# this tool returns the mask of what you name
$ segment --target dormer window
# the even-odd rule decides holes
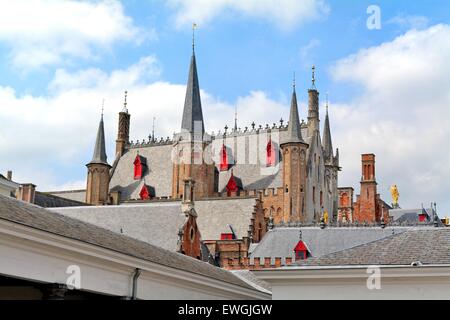
[[[272,141],[270,139],[266,147],[266,166],[270,167],[271,166],[275,166],[276,162],[276,153],[277,151],[275,145]]]
[[[134,179],[136,180],[140,180],[145,172],[145,170],[147,166],[146,159],[138,154],[135,159],[133,163],[134,165]]]
[[[301,240],[299,240],[299,241],[295,247],[294,249],[295,255],[295,259],[298,260],[306,260],[310,255],[310,253],[305,243]]]
[[[150,187],[145,184],[144,184],[139,194],[141,200],[150,200],[152,196],[151,197]]]
[[[227,195],[229,196],[233,193],[237,193],[241,188],[242,190],[242,184],[239,178],[236,178],[233,173],[233,170],[231,173],[231,176],[226,186]]]
[[[227,149],[224,143],[223,145],[220,154],[220,171],[227,171],[229,167],[229,163],[228,158]]]

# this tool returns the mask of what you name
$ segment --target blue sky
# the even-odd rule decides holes
[[[34,0],[3,3],[4,13],[0,14],[0,103],[0,120],[11,125],[0,131],[0,147],[8,152],[0,154],[0,171],[13,170],[18,181],[33,181],[42,189],[82,187],[85,179],[85,166],[91,154],[102,98],[106,99],[106,124],[109,158],[112,162],[117,116],[125,88],[130,91],[130,111],[132,115],[132,139],[143,139],[150,131],[152,117],[157,116],[157,133],[165,137],[178,130],[191,51],[191,24],[196,21],[196,51],[207,130],[217,130],[232,122],[236,105],[242,127],[252,122],[271,123],[287,117],[293,72],[295,71],[300,102],[304,104],[311,77],[310,65],[317,65],[317,86],[323,96],[329,91],[331,122],[335,147],[340,147],[342,163],[341,185],[352,185],[358,190],[360,153],[373,152],[377,154],[380,191],[389,202],[388,186],[396,182],[406,206],[419,206],[423,202],[437,201],[449,215],[450,208],[445,191],[450,187],[449,152],[439,148],[440,143],[448,139],[449,118],[430,115],[430,111],[448,114],[448,75],[450,56],[447,45],[450,4],[447,0],[423,1],[392,0],[388,1],[287,0],[231,1],[220,0],[76,1]],[[381,11],[381,30],[369,30],[365,24],[369,16],[366,11],[370,5],[378,5]],[[431,106],[421,100],[431,95]],[[419,132],[420,139],[413,139],[414,132]]]

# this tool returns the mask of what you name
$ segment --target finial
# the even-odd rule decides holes
[[[197,28],[197,24],[195,23],[193,23],[192,26],[192,49],[194,53],[195,50],[195,29]]]
[[[152,132],[152,142],[156,141],[155,140],[155,119],[157,118],[153,117]]]
[[[128,113],[127,104],[127,99],[128,91],[125,91],[124,101],[124,105],[123,112],[124,112]]]
[[[327,90],[326,95],[326,111],[328,114],[329,102],[329,93]]]
[[[235,107],[235,118],[234,131],[237,131],[238,128],[237,123],[237,104]]]
[[[299,240],[302,240],[302,231],[300,228],[299,233]]]
[[[316,68],[314,64],[312,67],[312,87],[314,90],[315,86],[315,70]]]
[[[104,107],[105,99],[103,98],[102,104],[101,119],[103,119],[104,111]]]
[[[296,79],[295,70],[293,73],[293,91],[295,91],[296,87]]]

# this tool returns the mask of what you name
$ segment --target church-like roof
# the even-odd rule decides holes
[[[108,165],[107,160],[105,141],[103,114],[102,116],[99,125],[97,133],[96,141],[93,155],[92,159],[89,164],[104,164]]]
[[[110,181],[110,191],[121,191],[121,200],[139,199],[139,193],[144,182],[154,188],[156,197],[167,197],[172,195],[172,177],[173,165],[171,157],[172,153],[172,145],[169,144],[165,145],[159,145],[137,148],[128,149],[122,157],[118,161]],[[147,170],[143,173],[142,179],[138,180],[134,180],[134,161],[138,153],[141,157],[145,157],[147,166]]]
[[[181,131],[193,133],[195,129],[196,130],[201,130],[202,135],[205,132],[201,102],[200,91],[197,70],[195,53],[193,52],[190,65],[186,93],[184,108],[183,113]],[[199,128],[194,127],[199,125]]]

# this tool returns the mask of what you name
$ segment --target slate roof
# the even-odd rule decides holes
[[[123,156],[119,160],[110,181],[110,191],[121,191],[121,200],[139,199],[139,193],[144,183],[154,188],[156,197],[167,197],[172,195],[172,176],[173,166],[171,158],[172,150],[172,145],[157,145],[138,148],[134,148],[127,150]],[[147,162],[146,170],[144,171],[142,179],[138,180],[134,180],[134,161],[138,153],[140,156],[145,158]]]
[[[182,125],[181,130],[187,132],[194,132],[195,126],[197,123],[200,125],[201,133],[205,133],[203,118],[198,78],[196,62],[195,53],[193,52],[191,59],[188,79],[186,93],[185,101],[182,120]]]
[[[69,190],[67,191],[54,191],[44,192],[47,194],[53,195],[62,198],[75,201],[82,203],[85,203],[86,197],[86,190]]]
[[[269,283],[256,277],[253,272],[252,272],[248,270],[231,270],[232,273],[240,278],[252,286],[256,289],[270,294],[272,289]]]
[[[126,204],[115,206],[99,206],[81,207],[53,208],[52,211],[107,229],[111,231],[131,237],[157,246],[172,251],[178,251],[178,233],[180,228],[182,228],[186,221],[186,216],[181,212],[181,202],[159,202],[157,203]]]
[[[300,143],[298,142],[304,143],[304,141],[302,137],[301,128],[299,120],[299,116],[297,103],[297,99],[295,90],[295,86],[292,94],[291,103],[289,122],[287,130],[287,134],[282,142],[282,143],[286,143],[290,142],[295,143]]]
[[[96,140],[93,156],[93,157],[89,164],[108,164],[107,161],[106,149],[105,144],[105,138],[104,129],[103,114],[102,116],[99,125]]]
[[[221,233],[230,233],[230,228],[226,225],[230,224],[235,232],[238,239],[248,236],[248,230],[250,230],[251,221],[255,210],[256,198],[239,198],[235,199],[225,198],[226,199],[208,200],[197,200],[195,203],[195,209],[198,215],[197,219],[197,223],[203,240],[219,240]]]
[[[36,191],[35,194],[34,204],[45,208],[56,207],[66,207],[83,206],[87,206],[88,204],[78,201],[65,198],[53,195],[53,194],[41,192]]]
[[[97,246],[168,267],[186,271],[229,283],[249,289],[255,289],[228,271],[210,265],[187,256],[169,251],[147,243],[128,237],[113,232],[51,211],[43,208],[0,195],[0,219],[26,226]]]
[[[300,228],[294,227],[288,227],[284,228],[276,228],[268,231],[260,242],[252,251],[250,255],[251,262],[256,257],[260,257],[262,262],[264,258],[269,257],[273,260],[277,257],[281,257],[284,264],[286,257],[296,258],[293,250],[299,240],[300,230],[302,233],[302,239],[307,246],[310,252],[313,257],[320,257],[330,253],[339,251],[372,241],[381,239],[391,235],[405,232],[409,228],[405,227],[387,227],[383,229],[379,227],[328,227],[324,229],[320,229],[320,227],[304,227]]]
[[[416,227],[405,232],[391,236],[327,255],[298,262],[297,265],[316,266],[369,265],[410,265],[415,262],[419,262],[424,265],[435,264],[450,264],[450,228]]]
[[[423,209],[419,208],[420,209],[393,209],[389,210],[389,214],[392,218],[394,222],[403,223],[418,223],[419,219],[419,215],[422,214]],[[433,213],[433,209],[429,208],[425,209],[425,210],[428,215],[430,221],[432,222]]]

